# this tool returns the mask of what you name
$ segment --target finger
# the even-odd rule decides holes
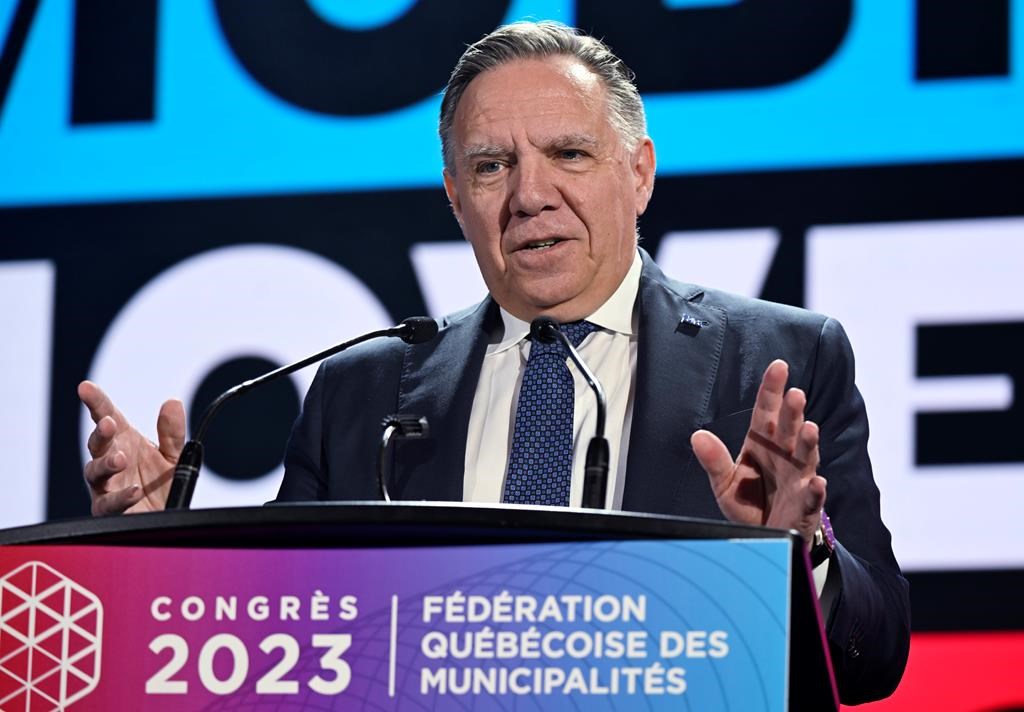
[[[117,431],[116,423],[112,417],[104,416],[97,423],[93,431],[91,432],[87,442],[87,448],[93,458],[97,458],[104,454],[110,446]]]
[[[123,471],[126,466],[127,459],[123,452],[119,451],[104,456],[96,458],[88,462],[84,469],[84,477],[91,488],[98,493],[104,492],[104,484],[110,477]]]
[[[790,525],[800,532],[809,550],[813,545],[815,534],[821,526],[821,514],[825,503],[826,483],[825,478],[815,475],[804,490],[803,501],[803,511],[800,521],[795,525]]]
[[[806,398],[802,390],[795,388],[791,388],[784,395],[778,419],[778,429],[775,441],[785,453],[790,454],[794,452],[796,447],[798,434],[804,422],[804,411],[806,404]]]
[[[816,423],[806,420],[800,428],[793,457],[797,465],[806,473],[815,473],[820,461],[820,453],[819,449],[820,433]]]
[[[97,423],[104,417],[109,416],[116,420],[119,414],[113,403],[103,390],[96,384],[87,380],[80,383],[77,390],[79,398],[89,411],[93,421]]]
[[[184,405],[180,400],[168,400],[161,407],[157,422],[157,432],[160,451],[167,457],[173,460],[177,459],[184,445],[185,440],[186,420]]]
[[[781,360],[775,360],[769,365],[764,374],[756,399],[751,421],[751,429],[768,437],[774,437],[779,413],[783,400],[785,385],[788,378],[788,364]]]
[[[809,510],[818,513],[818,517],[815,528],[820,525],[820,513],[824,507],[826,498],[827,488],[827,482],[825,478],[820,476],[815,476],[810,481],[808,487]]]
[[[697,430],[691,437],[691,445],[698,460],[710,479],[716,497],[728,486],[735,464],[726,446],[717,436],[705,430]]]
[[[142,489],[137,483],[126,488],[97,497],[93,502],[92,513],[97,516],[102,516],[122,513],[141,500],[143,494]]]

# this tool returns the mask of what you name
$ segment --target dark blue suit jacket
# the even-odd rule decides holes
[[[880,520],[879,497],[867,451],[868,426],[862,399],[854,384],[854,356],[840,324],[820,314],[670,281],[642,250],[644,264],[640,283],[637,380],[623,500],[624,510],[722,519],[707,478],[688,445],[691,433],[702,427],[718,434],[736,457],[743,442],[761,377],[771,360],[784,358],[790,365],[790,384],[807,392],[807,418],[819,424],[821,435],[821,472],[828,480],[827,506],[839,544],[832,561],[826,597],[827,629],[842,700],[851,703],[884,696],[896,687],[905,665],[909,644],[909,591],[892,553],[889,533]],[[413,346],[393,339],[369,342],[326,361],[316,376],[287,447],[285,476],[278,499],[282,501],[378,499],[375,475],[381,418],[395,412],[426,415],[436,438],[405,442],[397,452],[391,491],[395,499],[461,501],[466,441],[470,412],[489,335],[500,322],[497,305],[488,298],[479,305],[446,320],[435,341]]]

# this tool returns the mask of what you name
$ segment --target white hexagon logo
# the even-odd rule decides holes
[[[99,683],[103,612],[101,602],[93,593],[42,562],[35,561],[24,564],[0,579],[0,710],[62,710],[91,692]]]

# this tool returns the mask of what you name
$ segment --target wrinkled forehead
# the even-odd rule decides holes
[[[467,128],[485,122],[496,122],[542,115],[564,115],[578,120],[584,116],[599,121],[605,117],[605,88],[600,78],[589,68],[574,58],[563,56],[510,61],[482,72],[469,83],[459,102],[455,115],[456,134],[464,133]]]

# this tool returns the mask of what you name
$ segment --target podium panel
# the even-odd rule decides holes
[[[698,520],[538,508],[355,504],[180,512],[62,523],[0,532],[0,623],[0,709],[224,709],[517,710],[836,709],[820,627],[807,626],[807,579],[803,549],[791,533]]]

